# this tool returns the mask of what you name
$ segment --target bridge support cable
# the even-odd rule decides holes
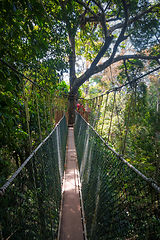
[[[32,144],[30,130],[29,124],[30,120],[28,106],[28,102],[25,92],[24,84],[23,86],[23,96],[24,100],[25,112],[26,116],[27,130],[29,142],[30,150],[31,153],[32,151]]]
[[[124,155],[126,146],[127,136],[129,129],[129,124],[131,112],[133,101],[133,91],[130,98],[130,102],[129,107],[127,120],[125,133],[123,145],[122,150],[122,155]]]
[[[86,224],[87,238],[92,240],[101,239],[160,239],[160,233],[159,229],[160,223],[160,189],[154,181],[144,175],[129,163],[103,140],[93,128],[90,124],[85,121],[77,112],[74,128],[75,142],[79,167],[80,169],[84,161],[83,156],[86,147],[88,152],[85,155],[85,165],[83,171],[83,177],[81,174],[81,187]],[[84,144],[85,140],[89,134],[89,140],[88,144]],[[78,135],[80,125],[82,129]],[[91,158],[92,160],[92,164],[90,164]]]
[[[122,131],[122,130],[120,122],[119,110],[116,102],[116,98],[115,101],[115,109],[118,123],[117,126],[119,130],[120,136],[120,141],[122,142],[123,141],[122,136],[123,136]],[[101,135],[102,135],[102,134],[101,133]]]
[[[105,101],[104,111],[103,118],[101,132],[101,136],[103,132],[103,130],[105,120],[105,116],[107,108],[108,99],[108,95],[109,95],[108,93]]]
[[[40,140],[42,143],[42,138],[41,125],[40,120],[39,107],[37,95],[34,91],[34,93],[36,100],[36,105],[38,120],[38,124],[39,132]],[[34,88],[34,87],[33,86],[33,88]]]
[[[98,104],[97,115],[95,121],[95,129],[97,129],[98,123],[100,118],[101,108],[102,108],[103,96],[100,96],[98,100]]]
[[[43,103],[44,111],[44,115],[46,126],[46,130],[47,136],[49,134],[48,129],[48,125],[47,116],[46,107],[47,109],[46,104],[46,99],[44,95],[43,97]]]
[[[12,239],[49,239],[57,239],[58,233],[59,216],[60,210],[62,187],[62,180],[63,174],[60,174],[59,165],[61,165],[61,172],[64,172],[65,155],[68,129],[65,116],[64,116],[48,136],[40,144],[32,153],[21,166],[0,189],[0,224],[2,231],[2,235],[3,239],[9,239],[12,235]],[[57,131],[58,133],[58,142],[57,139]]]
[[[114,93],[114,97],[113,101],[111,114],[109,127],[108,134],[107,144],[109,142],[110,134],[111,133],[112,121],[113,117],[114,107],[116,99],[116,90]]]

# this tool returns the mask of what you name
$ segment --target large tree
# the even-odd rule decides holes
[[[93,75],[101,72],[109,67],[114,63],[122,61],[128,79],[129,79],[128,66],[136,64],[137,67],[147,61],[154,62],[154,64],[159,64],[160,39],[159,36],[160,26],[159,22],[160,18],[160,0],[153,1],[149,0],[131,0],[127,2],[126,0],[68,0],[28,0],[21,0],[17,1],[13,0],[4,0],[0,2],[1,11],[0,26],[1,34],[0,41],[1,45],[0,54],[1,58],[8,61],[16,67],[25,69],[27,64],[27,69],[35,64],[35,69],[41,58],[43,62],[47,59],[55,59],[51,67],[56,67],[58,73],[66,66],[61,63],[65,62],[65,57],[68,53],[69,61],[70,80],[69,111],[69,123],[74,123],[74,113],[75,97],[80,86]],[[80,77],[76,72],[76,54],[82,54],[90,63]],[[126,54],[120,54],[120,48],[125,48],[125,43],[132,43],[131,51],[122,51]],[[66,33],[68,36],[68,43],[66,41]],[[70,47],[68,52],[68,44]]]
[[[144,0],[140,1],[136,0],[132,0],[128,1],[124,0],[119,1],[115,0],[90,0],[86,1],[80,0],[61,0],[52,2],[52,8],[48,13],[47,4],[44,2],[49,16],[58,19],[65,26],[68,33],[68,38],[70,46],[69,61],[70,76],[69,123],[74,123],[74,99],[80,86],[93,75],[99,73],[113,64],[120,61],[123,61],[125,66],[125,71],[127,74],[127,66],[126,62],[132,63],[131,59],[134,59],[133,65],[137,59],[143,62],[148,61],[155,61],[158,65],[160,56],[159,51],[160,50],[159,46],[160,40],[159,36],[160,27],[159,29],[160,11],[160,1],[155,1]],[[81,76],[77,76],[75,67],[76,61],[76,49],[78,54],[85,54],[91,62],[90,66]],[[118,55],[120,47],[126,42],[132,43],[132,50],[127,54]],[[100,65],[100,61],[103,57],[103,61]],[[150,53],[147,52],[150,48]]]

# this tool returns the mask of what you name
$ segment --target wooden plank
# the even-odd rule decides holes
[[[80,202],[79,198],[78,181],[78,174],[76,152],[75,148],[74,139],[73,127],[69,127],[68,132],[68,147],[66,155],[66,168],[64,182],[63,202],[62,205],[62,213],[61,222],[60,235],[59,239],[62,240],[70,239],[71,240],[82,240],[84,239],[83,234],[83,230],[81,216]]]

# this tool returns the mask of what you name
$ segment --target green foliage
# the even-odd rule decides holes
[[[107,143],[115,149],[118,153],[123,154],[125,159],[135,166],[139,170],[148,177],[154,179],[159,182],[160,180],[159,175],[157,176],[159,157],[160,137],[160,128],[159,124],[160,120],[160,115],[159,110],[157,113],[157,105],[159,100],[158,93],[160,91],[156,76],[154,82],[149,82],[148,80],[135,84],[130,87],[123,87],[120,92],[116,92],[115,102],[114,99],[114,92],[109,93],[108,96],[104,94],[103,101],[101,96],[87,102],[88,106],[91,110],[89,118],[91,125],[95,124],[95,128]]]
[[[101,39],[103,35],[101,27],[95,30],[95,28],[97,28],[97,24],[95,23],[91,24],[86,24],[85,26],[85,30],[78,32],[76,39],[76,51],[77,55],[82,55],[84,56],[86,60],[92,61],[95,57],[99,51],[102,45]]]
[[[40,143],[40,138],[41,134],[43,140],[47,134],[52,129],[55,123],[55,111],[58,109],[62,111],[66,111],[65,106],[64,96],[68,91],[68,86],[63,82],[52,89],[52,94],[53,92],[56,96],[54,100],[52,95],[35,87],[29,82],[25,82],[25,86],[23,81],[24,80],[12,71],[9,71],[8,67],[1,65],[2,69],[1,74],[5,80],[1,82],[0,87],[0,156],[1,154],[0,163],[0,185],[3,185],[5,181],[24,161],[28,157],[30,153],[30,145],[28,132],[27,121],[29,122],[29,131],[30,131],[32,150]],[[43,86],[42,81],[38,82]],[[26,108],[29,110],[27,115]]]
[[[133,24],[133,28],[130,33],[131,33],[131,41],[135,48],[139,51],[143,50],[147,48],[152,47],[156,44],[157,44],[157,38],[159,35],[160,30],[159,25],[159,14],[155,13],[154,15],[151,13],[146,16],[145,16],[138,21],[137,21]],[[158,10],[159,12],[159,9]]]
[[[57,96],[61,96],[66,95],[66,97],[69,93],[69,85],[66,85],[68,84],[64,81],[63,81],[57,85],[55,89],[56,90],[56,94]]]
[[[10,175],[14,173],[17,168],[23,163],[30,153],[30,144],[33,150],[36,146],[37,147],[41,140],[41,138],[44,139],[54,126],[56,119],[56,111],[60,111],[62,117],[62,113],[66,110],[66,104],[64,99],[64,95],[68,90],[68,86],[63,82],[58,86],[54,90],[55,97],[49,93],[38,89],[30,83],[26,83],[25,89],[23,85],[22,79],[19,83],[14,85],[14,89],[5,91],[8,84],[6,81],[6,86],[1,86],[0,97],[1,95],[0,106],[0,151],[1,155],[0,162],[0,172],[1,176],[0,180],[0,184],[3,185],[5,181]],[[11,75],[13,81],[13,77],[15,74]],[[25,96],[24,97],[23,89],[24,88]],[[28,130],[28,125],[29,127],[29,133]]]
[[[95,97],[106,91],[107,87],[107,83],[104,81],[102,81],[102,76],[94,76],[89,80],[88,84],[87,81],[84,85],[83,83],[84,92],[87,87],[89,91],[88,94],[89,96],[87,97],[91,98]]]
[[[125,84],[123,83],[131,81],[133,80],[141,74],[141,73],[144,69],[144,65],[142,61],[138,59],[134,59],[131,61],[127,61],[121,65],[120,64],[119,68],[121,71],[117,77],[117,80],[120,82],[118,83]],[[132,88],[132,85],[131,86]]]
[[[143,82],[136,87],[136,92],[133,93],[132,98],[132,103],[129,97],[124,110],[124,123],[126,127],[128,121],[128,117],[130,106],[131,108],[129,122],[129,126],[126,145],[125,156],[133,165],[149,177],[154,178],[155,170],[155,165],[152,163],[157,160],[153,158],[155,149],[154,141],[155,131],[152,127],[152,125],[155,120],[154,115],[150,113],[156,110],[151,109],[148,99],[148,94],[147,87]],[[122,147],[123,149],[123,144]]]
[[[47,16],[43,6],[40,2],[36,1],[16,1],[13,0],[9,1],[1,1],[0,6],[0,42],[1,48],[0,53],[0,57],[12,65],[18,70],[28,71],[29,73],[33,71],[35,72],[37,68],[41,67],[41,69],[45,68],[45,72],[44,77],[46,81],[47,77],[51,78],[51,70],[54,78],[54,82],[59,75],[59,71],[63,70],[67,66],[65,61],[66,53],[68,48],[67,43],[66,34],[63,30],[63,26],[58,22],[53,19],[52,20],[53,27],[51,29],[50,23]]]
[[[98,6],[94,2],[90,1],[88,5],[95,15],[97,15],[97,19],[93,17],[93,15],[89,11],[85,14],[85,18],[81,22],[80,28],[77,28],[76,45],[77,55],[83,55],[88,60],[92,61],[98,53],[104,42],[104,35],[102,25],[100,19],[98,22],[98,16],[100,16],[101,12]],[[132,23],[128,25],[126,33],[129,33],[131,42],[133,47],[138,51],[139,51],[153,47],[158,42],[159,30],[159,7],[152,13],[146,14]],[[105,12],[106,24],[108,30],[112,26],[117,24],[116,21],[117,20],[121,21],[124,17],[124,11],[122,3],[118,1],[111,1],[108,8],[105,4],[105,1],[101,0],[100,3],[103,8],[106,8]],[[138,15],[150,7],[151,7],[151,2],[147,0],[137,1],[138,0],[133,0],[128,3],[129,15],[130,18],[134,18],[134,16]],[[107,57],[112,51],[112,47],[110,46],[103,57]],[[113,34],[114,38],[113,42],[115,42],[118,36],[119,32],[117,29]],[[124,49],[127,47],[123,44],[119,48]],[[112,19],[111,23],[107,20],[111,20]]]
[[[55,95],[55,90],[60,78],[61,72],[65,70],[67,66],[65,59],[69,48],[66,33],[62,24],[53,18],[49,19],[45,7],[41,1],[28,0],[30,1],[1,0],[0,5],[0,58],[9,64],[17,70],[30,78],[40,86],[49,90],[47,91]],[[2,185],[7,178],[20,166],[29,155],[30,151],[26,118],[26,113],[25,102],[27,99],[30,132],[32,139],[32,147],[34,148],[40,141],[40,131],[38,125],[40,120],[42,133],[42,137],[46,136],[47,130],[49,131],[52,127],[48,118],[53,118],[50,113],[52,105],[51,99],[38,89],[35,89],[28,81],[24,82],[22,78],[4,64],[0,62],[0,153],[1,157],[0,162],[0,169],[1,173],[0,184]],[[37,111],[37,105],[36,101],[38,101],[39,111],[39,118]],[[68,91],[60,89],[58,96],[64,91]],[[26,95],[24,98],[24,90]],[[51,2],[48,2],[48,7]]]

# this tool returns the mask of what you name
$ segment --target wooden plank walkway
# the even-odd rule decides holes
[[[60,232],[59,239],[62,240],[68,240],[66,239],[75,240],[82,240],[84,239],[83,234],[83,230],[81,217],[80,202],[79,198],[78,181],[78,174],[76,153],[74,141],[74,136],[73,127],[69,127],[68,130],[68,146],[66,156],[66,168],[64,180],[64,190],[63,195],[62,212]]]

